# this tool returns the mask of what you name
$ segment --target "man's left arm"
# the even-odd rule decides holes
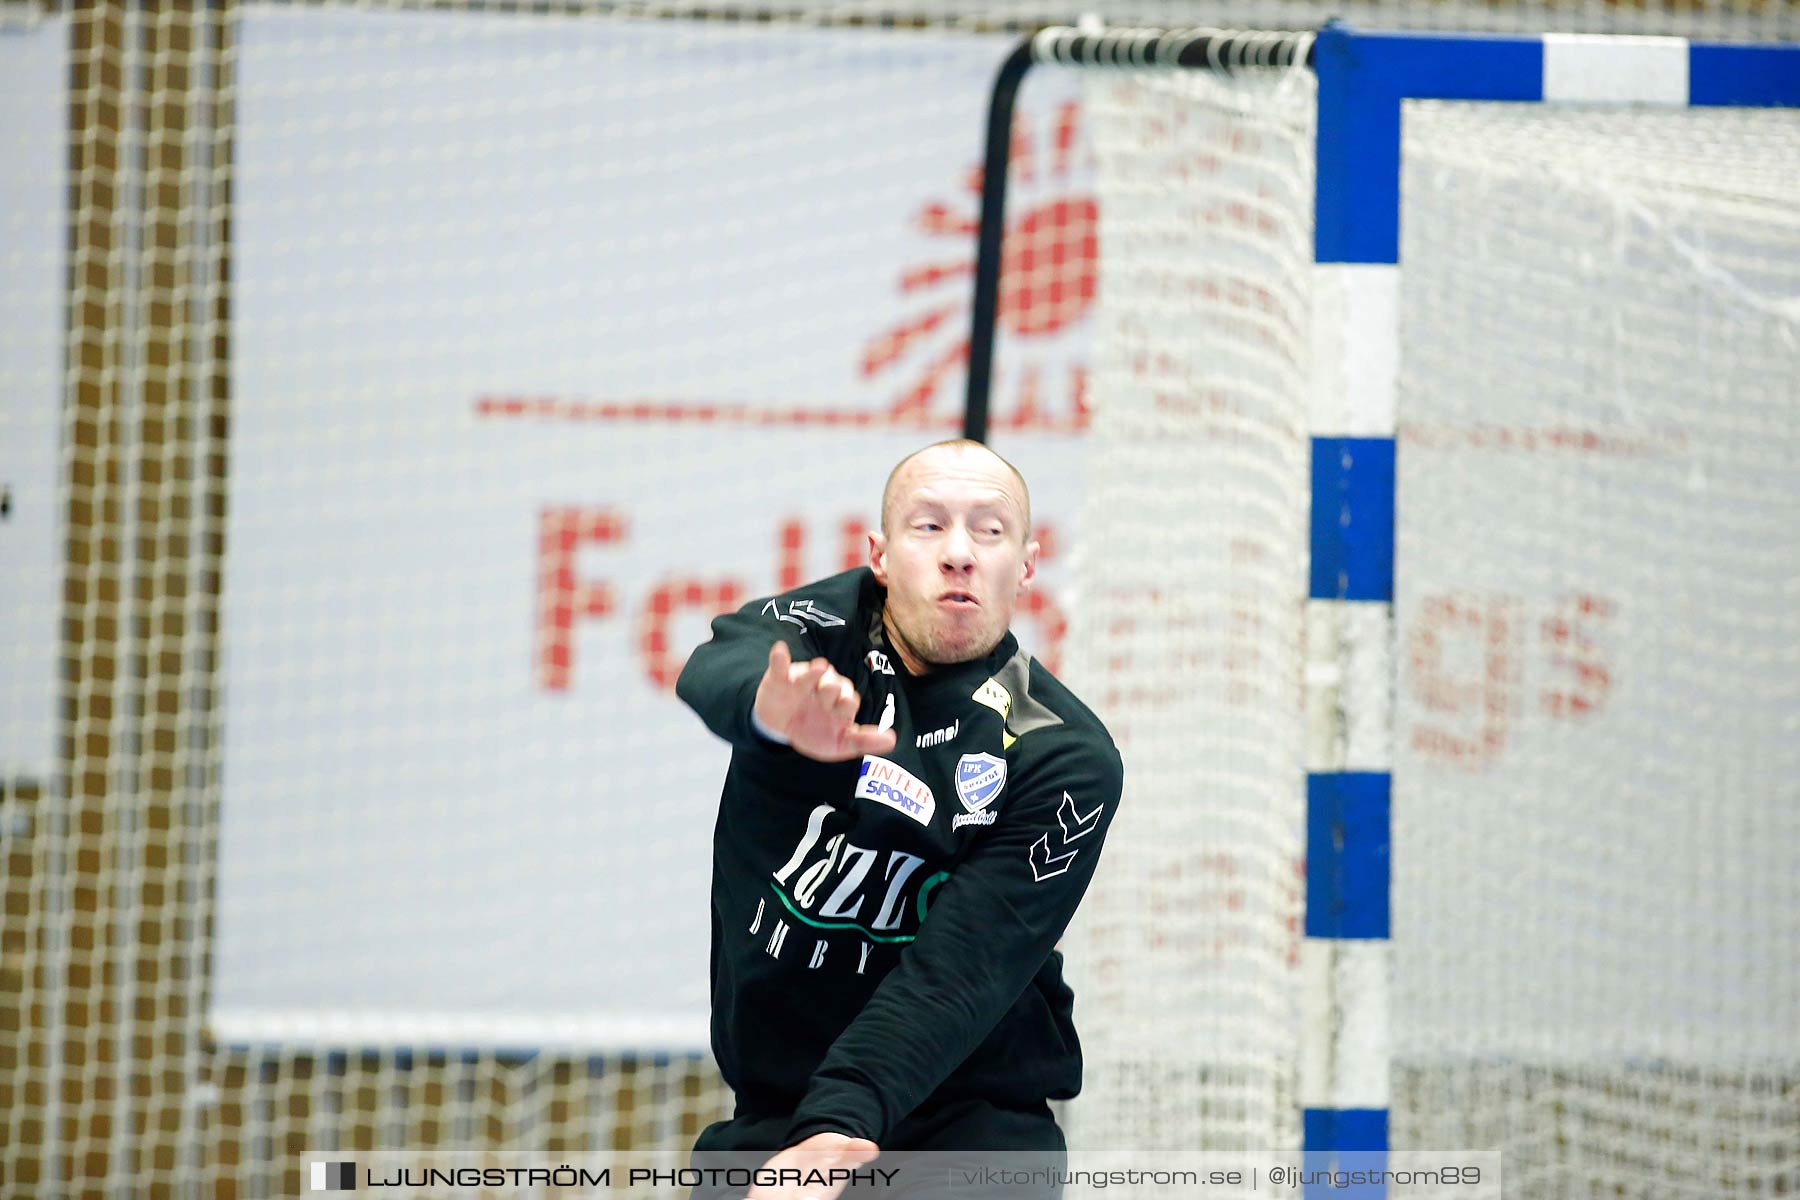
[[[784,1144],[791,1145],[816,1132],[834,1131],[878,1142],[971,1054],[1009,1009],[1051,953],[1072,917],[1093,875],[1123,787],[1121,762],[1111,744],[1059,729],[1040,731],[1044,753],[1021,757],[1000,817],[934,896],[916,939],[826,1054],[790,1124]]]

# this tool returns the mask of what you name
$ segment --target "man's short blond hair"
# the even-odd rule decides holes
[[[891,511],[895,503],[895,484],[903,469],[917,457],[931,451],[952,447],[963,452],[981,451],[991,456],[1005,466],[1018,483],[1024,508],[1024,525],[1021,531],[1021,542],[1029,541],[1032,534],[1031,507],[1029,488],[1022,473],[1009,461],[981,442],[965,438],[958,438],[941,441],[921,448],[901,459],[889,473],[883,491],[881,509],[881,528],[885,536],[891,531]]]

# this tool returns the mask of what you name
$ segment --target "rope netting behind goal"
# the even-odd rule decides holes
[[[1396,571],[1401,673],[1394,782],[1393,1144],[1504,1147],[1508,1195],[1742,1197],[1788,1194],[1800,1181],[1800,568],[1800,176],[1800,115],[1790,110],[1607,110],[1415,102],[1405,113]]]

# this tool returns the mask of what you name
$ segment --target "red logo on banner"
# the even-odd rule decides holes
[[[1072,100],[1059,105],[1051,128],[1039,139],[1022,112],[1014,121],[1009,178],[1011,216],[1004,235],[997,319],[1000,331],[1024,342],[1064,335],[1087,319],[1097,295],[1098,207],[1092,195],[1071,192],[1080,130],[1080,106]],[[967,173],[965,189],[975,202],[959,206],[936,200],[923,206],[914,220],[921,233],[950,240],[957,257],[908,268],[900,275],[899,291],[924,303],[923,309],[879,333],[866,344],[859,366],[865,380],[892,373],[902,384],[887,410],[894,420],[926,420],[939,402],[952,403],[944,388],[969,355],[969,300],[975,266],[973,255],[984,170],[978,164]],[[994,396],[994,427],[1072,431],[1086,427],[1085,364],[1051,366],[1062,378],[1045,379],[1046,365],[1022,349],[1023,362],[1008,394]],[[1064,390],[1060,404],[1053,397],[1058,385]]]

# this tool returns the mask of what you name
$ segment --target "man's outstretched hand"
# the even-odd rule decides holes
[[[855,1170],[878,1156],[879,1149],[875,1142],[832,1132],[820,1132],[782,1151],[764,1163],[762,1171],[792,1169],[804,1173],[817,1172],[824,1177],[834,1170]],[[845,1186],[846,1181],[834,1183],[778,1184],[751,1188],[744,1200],[834,1200]]]
[[[770,649],[768,666],[756,692],[753,711],[764,729],[783,735],[793,749],[813,759],[826,762],[844,761],[867,754],[885,754],[897,744],[895,731],[855,723],[861,700],[850,681],[834,670],[824,657],[801,663],[793,662],[787,642],[778,639]]]

